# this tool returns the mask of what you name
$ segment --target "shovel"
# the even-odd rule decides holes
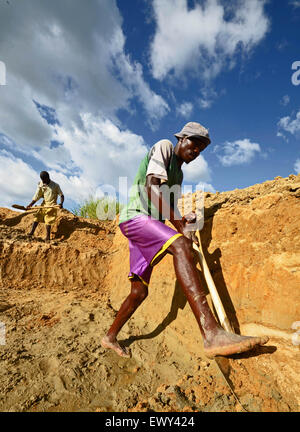
[[[214,306],[220,323],[225,330],[231,333],[234,333],[234,331],[229,320],[227,316],[221,300],[212,277],[208,266],[204,256],[201,241],[199,230],[195,233],[199,242],[199,248],[194,242],[193,245],[194,250],[197,252],[198,259],[202,269],[212,300]]]
[[[201,243],[200,233],[199,228],[196,232],[196,236],[199,242],[199,246],[193,242],[193,249],[196,251],[198,260],[200,265],[210,293],[212,301],[214,306],[220,323],[223,328],[230,333],[234,333],[234,331],[227,316],[221,300],[212,277],[209,268],[205,259]],[[193,196],[192,210],[194,214],[198,217],[198,211],[196,203],[196,198],[197,197]],[[183,197],[182,208],[184,208],[184,199]],[[187,222],[189,221],[184,217]]]
[[[26,211],[35,210],[49,208],[60,208],[59,205],[49,206],[38,206],[32,207],[28,209],[24,206],[16,204],[14,204],[10,207],[14,207],[13,208]]]
[[[199,247],[193,242],[193,248],[197,253],[199,262],[201,266],[215,309],[219,320],[221,325],[226,331],[231,333],[235,333],[227,316],[218,293],[206,261],[203,252],[199,230],[197,230],[196,235],[199,242]],[[237,402],[241,407],[243,411],[247,412],[247,411],[240,401],[229,379],[227,371],[222,362],[221,359],[214,358],[215,363],[223,378],[225,383],[229,388]]]
[[[196,243],[193,243],[193,249],[196,251],[199,263],[202,269],[204,277],[206,281],[216,313],[220,323],[225,330],[230,333],[235,333],[235,332],[227,316],[221,300],[212,277],[204,255],[202,247],[200,233],[197,229],[196,234],[199,244],[199,248]],[[228,387],[232,393],[237,402],[241,407],[243,411],[247,411],[240,401],[234,390],[232,384],[229,379],[226,366],[224,371],[224,368],[221,359],[214,358],[214,361],[223,378],[225,383]],[[196,207],[194,202],[194,207]]]

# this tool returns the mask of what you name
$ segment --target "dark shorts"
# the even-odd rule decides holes
[[[150,217],[151,216],[141,215],[142,216],[137,216],[130,220],[124,222],[119,225],[121,231],[127,238],[129,242],[130,256],[130,272],[128,277],[133,278],[136,274],[145,285],[149,284],[153,266],[158,263],[165,254],[167,249],[176,239],[182,235],[173,229],[167,226],[163,223]]]

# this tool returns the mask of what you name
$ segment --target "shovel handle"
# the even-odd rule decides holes
[[[29,208],[28,210],[35,209],[43,209],[56,208],[60,208],[59,205],[55,205],[53,206],[37,206]]]
[[[193,242],[193,247],[197,254],[199,262],[203,271],[204,276],[207,283],[208,288],[211,295],[212,301],[216,310],[217,315],[221,325],[227,332],[234,333],[233,329],[227,316],[219,295],[212,277],[208,266],[204,256],[201,241],[200,234],[197,230],[196,235],[199,241],[199,247]]]
[[[13,204],[12,207],[17,209],[26,211],[35,210],[43,209],[47,208],[60,208],[60,206],[59,205],[49,206],[37,206],[33,207],[33,206],[28,209],[24,206],[19,205],[17,204]]]

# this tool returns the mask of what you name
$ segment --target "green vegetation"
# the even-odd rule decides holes
[[[115,198],[108,197],[98,198],[97,199],[92,196],[86,200],[85,200],[83,204],[79,204],[79,205],[71,211],[77,216],[93,219],[107,220],[107,219],[111,220],[115,219],[115,216],[120,212],[123,207],[123,205],[118,202]]]

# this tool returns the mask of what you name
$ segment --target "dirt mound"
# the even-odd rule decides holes
[[[50,245],[44,242],[44,226],[38,227],[34,239],[27,237],[34,217],[32,212],[22,213],[0,208],[0,321],[5,325],[5,344],[0,345],[0,411],[238,411],[243,410],[224,381],[215,362],[205,358],[197,324],[176,280],[170,256],[166,256],[154,270],[148,297],[121,332],[120,340],[132,350],[132,359],[124,359],[101,347],[100,339],[109,327],[120,305],[130,288],[127,278],[129,261],[127,240],[122,236],[115,222],[90,221],[62,210],[54,227]],[[222,368],[234,388],[241,403],[248,411],[298,411],[300,402],[299,347],[293,338],[297,329],[293,324],[299,322],[300,249],[299,222],[300,175],[280,178],[241,190],[205,195],[205,223],[201,236],[205,255],[226,310],[237,331],[246,334],[265,334],[271,337],[268,345],[247,353],[220,360]]]
[[[48,244],[44,242],[45,234],[45,228],[44,224],[39,225],[33,238],[28,236],[33,220],[34,211],[22,213],[0,208],[0,233],[1,273],[0,286],[7,288],[26,288],[30,289],[34,287],[47,288],[69,288],[80,289],[84,287],[91,289],[103,291],[101,287],[106,274],[107,266],[106,262],[115,232],[116,226],[113,222],[104,222],[89,220],[75,216],[66,210],[61,210],[56,223],[52,231],[52,242]]]

